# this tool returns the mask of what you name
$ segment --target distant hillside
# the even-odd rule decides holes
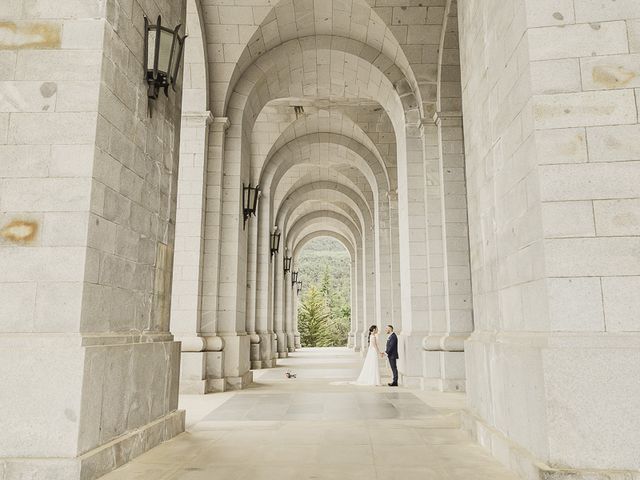
[[[322,347],[345,346],[347,342],[351,316],[350,299],[350,255],[341,243],[329,237],[320,237],[308,243],[300,253],[296,267],[299,273],[299,278],[303,283],[298,313],[299,328],[302,346],[307,347]]]
[[[303,283],[303,290],[314,284],[320,287],[325,270],[327,267],[335,294],[344,303],[350,304],[350,255],[343,245],[335,239],[328,237],[319,237],[308,243],[302,250],[297,263],[297,267],[299,271],[299,278]]]

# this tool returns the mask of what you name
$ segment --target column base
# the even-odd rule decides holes
[[[427,391],[450,392],[465,392],[465,379],[444,379],[424,378],[423,380],[422,389]]]
[[[262,369],[262,364],[260,352],[261,346],[261,340],[260,336],[256,335],[251,335],[250,354],[250,369]]]
[[[461,415],[462,428],[468,432],[474,440],[486,449],[499,461],[508,468],[526,480],[640,480],[640,471],[621,470],[558,469],[550,467],[536,458],[528,451],[510,440],[500,432],[492,428],[475,415],[468,411],[463,411]]]
[[[205,381],[205,389],[206,387],[205,393],[221,393],[227,391],[226,383],[224,378],[210,378]]]
[[[276,365],[276,361],[275,359],[271,359],[269,360],[263,360],[262,363],[262,368],[265,369],[274,368]]]
[[[423,351],[422,359],[423,363],[423,370],[425,378],[423,384],[423,389],[445,392],[463,392],[466,390],[465,369],[465,355],[463,351],[430,351]]]
[[[287,358],[288,356],[288,352],[278,352],[278,358]]]
[[[272,368],[274,364],[274,358],[276,350],[276,335],[272,332],[265,333],[260,333],[260,352],[261,368]]]
[[[246,388],[253,383],[253,372],[249,371],[243,375],[238,377],[225,377],[225,391],[241,390]]]
[[[41,479],[90,480],[97,479],[130,461],[149,450],[185,431],[185,413],[182,409],[170,413],[159,419],[88,452],[79,457],[71,459],[16,458],[6,459],[0,459],[0,468],[4,473],[3,480],[22,480],[26,478]]]
[[[400,381],[403,386],[408,388],[412,388],[421,390],[424,389],[424,377],[410,376],[400,374]]]
[[[244,389],[252,383],[253,379],[253,374],[251,371],[251,361],[250,359],[252,347],[259,347],[257,343],[251,344],[251,336],[243,334],[220,334],[224,341],[222,368],[222,372],[215,372],[214,378],[224,380],[224,389],[227,391]]]
[[[274,359],[270,359],[268,360],[252,361],[251,364],[251,370],[257,370],[273,368],[275,364],[275,360]]]

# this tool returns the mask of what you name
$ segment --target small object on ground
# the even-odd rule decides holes
[[[287,372],[286,371],[285,376],[290,379],[293,378],[297,378],[296,374],[293,374],[289,372]]]

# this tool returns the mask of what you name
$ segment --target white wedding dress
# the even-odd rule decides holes
[[[377,335],[371,335],[370,342],[362,369],[358,378],[355,382],[356,385],[371,386],[377,386],[381,385],[379,362],[379,353],[376,348],[377,344]]]

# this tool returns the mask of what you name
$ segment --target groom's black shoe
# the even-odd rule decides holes
[[[396,383],[389,383],[388,386],[392,387],[396,387],[399,385]]]

